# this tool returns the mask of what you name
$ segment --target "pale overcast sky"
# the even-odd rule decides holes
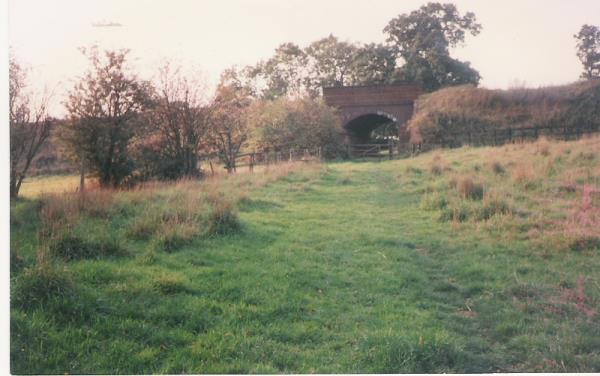
[[[381,0],[359,1],[337,0],[155,0],[10,0],[9,5],[9,44],[19,60],[31,67],[37,85],[57,88],[53,113],[62,114],[62,96],[85,67],[86,62],[76,48],[96,44],[103,48],[131,48],[134,68],[145,78],[150,78],[162,60],[169,59],[205,72],[206,76],[214,82],[222,70],[228,66],[253,64],[269,56],[279,44],[290,41],[304,46],[331,33],[344,40],[360,42],[383,42],[385,38],[382,29],[396,15],[414,10],[427,2],[414,0]],[[516,83],[539,86],[572,82],[578,78],[581,68],[575,53],[574,35],[584,23],[600,25],[600,0],[561,1],[557,0],[507,0],[501,1],[455,0],[459,12],[473,11],[483,26],[480,36],[467,38],[466,45],[453,51],[453,56],[470,62],[482,75],[482,87],[504,88]],[[118,22],[122,27],[93,27],[93,23]]]

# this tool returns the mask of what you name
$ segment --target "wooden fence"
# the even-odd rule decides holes
[[[266,166],[286,162],[295,162],[299,161],[304,162],[319,160],[322,158],[322,147],[310,148],[297,148],[292,147],[288,148],[273,148],[256,151],[237,153],[230,168],[230,172],[237,172],[238,169],[245,168],[250,172],[253,172],[256,166]],[[201,158],[210,169],[211,174],[215,174],[215,163],[219,156],[218,154],[214,153],[213,154],[205,155]],[[227,169],[224,165],[223,168]]]
[[[542,136],[554,139],[561,139],[565,140],[576,139],[588,134],[600,133],[600,127],[573,127],[539,126],[537,127],[528,127],[514,128],[494,129],[479,131],[470,131],[459,133],[441,133],[436,137],[437,143],[442,147],[455,147],[464,145],[483,146],[491,146],[517,142],[532,141],[537,139]]]
[[[569,140],[596,133],[600,133],[600,127],[524,127],[522,128],[514,128],[494,129],[483,131],[469,131],[461,133],[440,133],[436,138],[436,142],[426,143],[420,143],[400,142],[396,140],[390,140],[380,143],[358,144],[347,144],[341,148],[337,147],[333,148],[321,147],[311,148],[283,147],[271,148],[258,151],[246,151],[237,154],[230,172],[234,172],[241,168],[246,168],[253,173],[255,166],[276,164],[281,162],[304,161],[327,159],[337,159],[382,160],[409,157],[427,151],[439,148],[451,148],[465,145],[478,146],[491,146],[535,140],[542,136],[555,139]],[[215,163],[219,155],[214,153],[201,157],[205,165],[210,167],[211,174],[215,174]]]
[[[484,131],[469,131],[461,133],[440,133],[436,138],[436,142],[426,143],[399,142],[395,140],[390,140],[386,143],[370,144],[350,144],[346,146],[347,154],[350,159],[375,159],[379,160],[413,156],[421,152],[439,148],[451,148],[465,145],[478,146],[496,146],[511,143],[533,141],[543,136],[554,139],[570,140],[581,138],[582,136],[600,133],[600,127],[524,127],[516,128],[493,129]]]

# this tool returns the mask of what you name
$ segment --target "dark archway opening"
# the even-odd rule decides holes
[[[390,116],[379,114],[366,114],[358,117],[352,120],[345,125],[345,128],[348,132],[350,144],[384,143],[391,139],[398,139],[398,126],[396,121]]]

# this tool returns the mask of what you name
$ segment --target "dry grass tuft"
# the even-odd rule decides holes
[[[466,199],[479,200],[483,198],[484,189],[483,184],[476,182],[470,177],[464,177],[458,181],[457,189],[461,197]]]
[[[535,180],[535,175],[531,166],[521,164],[516,167],[513,171],[512,176],[513,181],[517,184],[521,185],[527,188],[531,188]]]
[[[232,202],[225,199],[213,203],[212,211],[209,218],[209,234],[214,235],[222,235],[235,233],[241,231],[241,225],[236,211]]]
[[[434,176],[438,176],[442,174],[443,170],[443,168],[441,165],[441,164],[434,162],[433,161],[429,168],[430,173]]]
[[[569,247],[573,250],[581,250],[596,247],[600,248],[600,187],[589,185],[583,185],[580,204],[572,210],[569,217],[561,223],[562,231],[563,236],[569,241]]]
[[[535,144],[535,153],[541,155],[545,157],[550,155],[550,143],[547,138],[543,137],[540,137]]]

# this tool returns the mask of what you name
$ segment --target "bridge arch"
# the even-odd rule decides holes
[[[372,132],[384,126],[390,126],[394,128],[398,126],[398,121],[397,117],[384,111],[375,111],[359,115],[348,121],[343,125],[344,131],[351,144],[364,144],[372,142]]]
[[[342,119],[342,132],[345,137],[346,143],[368,143],[373,130],[385,124],[394,123],[398,130],[398,138],[405,138],[403,125],[412,117],[414,101],[422,92],[418,85],[406,82],[396,83],[397,84],[384,85],[329,87],[323,89],[324,100],[328,105],[337,108]]]

